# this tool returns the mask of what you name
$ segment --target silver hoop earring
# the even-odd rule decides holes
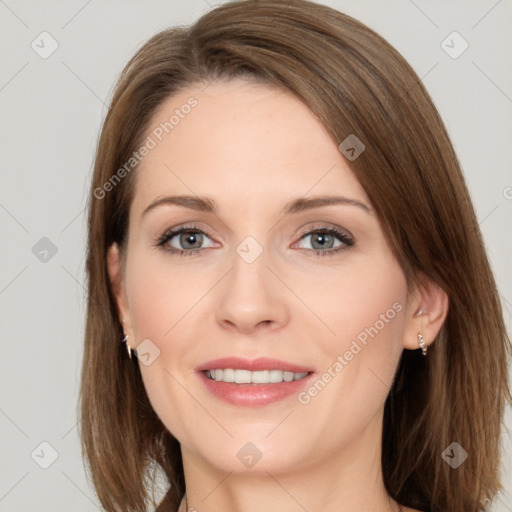
[[[124,344],[125,345],[130,359],[132,359],[132,354],[135,354],[135,349],[132,349],[128,343],[128,335],[124,335],[126,336],[122,339],[122,344]]]
[[[421,348],[422,354],[424,356],[426,356],[427,352],[427,346],[421,334],[419,332],[418,334],[418,343]]]

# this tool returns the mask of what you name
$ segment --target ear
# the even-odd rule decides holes
[[[129,309],[123,272],[121,262],[121,256],[118,245],[115,243],[109,247],[107,254],[107,264],[108,272],[113,292],[116,302],[119,320],[122,326],[125,335],[132,337],[132,326]]]
[[[418,341],[418,333],[420,333],[428,346],[432,343],[440,331],[448,314],[449,302],[446,292],[438,285],[423,274],[419,274],[418,283],[410,295],[406,312],[406,318],[403,344],[405,349],[415,350],[419,348]]]

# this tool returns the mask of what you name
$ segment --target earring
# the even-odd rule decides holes
[[[128,335],[124,335],[126,336],[122,339],[122,344],[125,344],[126,346],[127,351],[130,358],[131,360],[132,358],[132,353],[135,353],[135,349],[132,349],[128,343]]]
[[[421,347],[423,357],[424,356],[426,356],[427,352],[427,346],[421,334],[419,332],[418,334],[418,340],[417,340],[420,347]]]

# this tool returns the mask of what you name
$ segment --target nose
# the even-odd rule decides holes
[[[258,258],[250,263],[235,253],[231,270],[221,283],[218,291],[220,295],[216,312],[216,320],[223,328],[235,330],[240,333],[249,334],[262,330],[275,330],[283,327],[289,321],[289,310],[287,304],[286,286],[277,278],[275,269],[270,270],[266,250]]]

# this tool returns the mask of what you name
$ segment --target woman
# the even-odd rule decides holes
[[[168,485],[158,511],[342,510],[480,512],[499,490],[499,441],[504,405],[511,397],[506,376],[510,349],[496,288],[465,182],[441,118],[415,72],[385,40],[357,21],[330,8],[305,1],[232,2],[211,11],[189,28],[174,28],[155,35],[132,58],[119,79],[99,141],[91,191],[87,269],[89,289],[81,395],[81,433],[84,451],[99,499],[106,510],[144,511],[157,502],[149,487],[161,470]]]

